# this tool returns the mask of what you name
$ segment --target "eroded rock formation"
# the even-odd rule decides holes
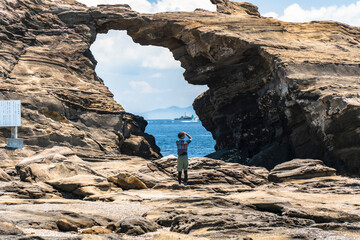
[[[359,207],[360,179],[336,176],[324,176],[334,174],[334,169],[330,169],[318,160],[296,160],[279,165],[269,173],[265,168],[248,166],[206,158],[190,158],[189,181],[187,186],[177,184],[175,159],[171,157],[153,160],[147,160],[140,157],[117,155],[110,160],[88,157],[82,158],[66,147],[55,147],[41,152],[28,153],[27,157],[11,156],[14,151],[0,148],[0,152],[8,154],[7,161],[0,161],[0,168],[10,176],[12,180],[0,179],[0,239],[49,239],[127,239],[132,235],[140,235],[133,239],[230,239],[276,239],[304,239],[327,238],[348,240],[360,238],[360,211]],[[139,178],[147,185],[148,189],[136,187]],[[63,171],[59,166],[62,162]]]
[[[94,71],[96,62],[89,49],[91,43],[95,40],[96,32],[92,22],[88,22],[89,26],[65,23],[59,18],[63,12],[79,10],[78,14],[90,17],[87,12],[87,8],[73,1],[25,1],[1,1],[0,6],[1,10],[0,25],[1,52],[0,65],[0,99],[20,99],[22,103],[23,126],[20,131],[20,137],[25,138],[25,144],[34,148],[43,148],[61,144],[85,152],[93,152],[94,155],[123,153],[142,156],[148,158],[157,158],[161,155],[159,149],[155,144],[153,137],[144,133],[147,123],[140,117],[125,112],[121,105],[115,102],[111,93]],[[9,137],[10,133],[2,129],[2,137]],[[79,20],[78,16],[74,15],[74,20]]]
[[[150,14],[139,14],[126,5],[104,5],[90,8],[72,1],[47,1],[24,0],[2,3],[2,22],[1,97],[5,99],[20,98],[24,103],[24,126],[22,134],[28,144],[44,146],[60,143],[108,152],[121,152],[155,158],[158,153],[152,138],[143,133],[146,122],[126,112],[113,99],[111,94],[94,71],[96,62],[89,50],[98,33],[105,33],[110,30],[126,30],[136,43],[167,47],[185,70],[184,76],[189,83],[206,85],[210,88],[195,100],[193,105],[203,124],[215,137],[218,158],[271,168],[277,164],[295,158],[315,158],[324,160],[327,165],[349,174],[360,174],[360,136],[359,55],[360,41],[358,28],[334,22],[286,23],[270,18],[261,17],[255,6],[247,3],[237,3],[226,0],[212,0],[219,12],[204,11]]]

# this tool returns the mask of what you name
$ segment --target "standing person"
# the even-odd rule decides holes
[[[187,185],[188,177],[188,172],[187,174],[189,162],[188,161],[188,145],[191,143],[192,139],[190,135],[185,132],[181,132],[177,134],[179,139],[180,140],[176,141],[178,157],[177,161],[178,181],[180,185],[181,183],[181,177],[183,169],[185,177],[184,180],[184,185]],[[186,135],[190,139],[186,140],[184,139]]]

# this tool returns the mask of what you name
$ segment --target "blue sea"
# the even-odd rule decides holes
[[[200,121],[196,122],[190,122],[178,120],[148,120],[148,125],[145,132],[154,136],[157,144],[160,147],[162,156],[175,155],[177,154],[176,142],[178,138],[177,139],[177,134],[182,131],[186,132],[191,136],[193,140],[189,147],[188,154],[190,158],[195,157],[201,157],[214,152],[215,140],[212,139],[211,133],[206,130],[202,125]]]

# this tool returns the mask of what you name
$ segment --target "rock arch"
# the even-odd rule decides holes
[[[138,126],[135,136],[140,136],[146,146],[144,151],[152,151],[151,146],[141,133],[140,120],[133,116],[125,113],[112,99],[111,93],[104,87],[94,71],[96,63],[91,54],[89,47],[96,37],[96,33],[105,33],[110,30],[126,30],[136,43],[167,47],[185,70],[184,77],[190,84],[208,84],[209,90],[194,100],[194,107],[206,129],[211,131],[217,142],[217,156],[248,164],[261,165],[270,168],[276,164],[294,157],[311,158],[319,158],[342,172],[352,174],[360,174],[360,125],[359,68],[360,60],[358,53],[360,42],[358,28],[334,22],[287,23],[273,19],[261,17],[255,6],[245,3],[230,2],[226,0],[211,1],[216,4],[219,12],[211,12],[200,10],[190,13],[174,13],[142,14],[132,11],[128,5],[103,5],[91,8],[69,1],[45,2],[41,7],[36,5],[36,0],[19,1],[47,34],[63,37],[64,47],[76,48],[64,53],[63,49],[57,49],[56,53],[61,54],[59,61],[50,61],[51,66],[62,66],[71,72],[70,76],[78,76],[74,83],[78,90],[72,95],[69,89],[59,90],[51,85],[47,92],[64,103],[84,107],[86,113],[120,114],[122,118],[132,122],[126,130],[123,124],[120,133],[131,132],[134,126]],[[39,45],[43,49],[56,40],[46,38],[46,34],[37,29],[31,33],[36,38],[34,43],[22,41],[27,46]],[[39,64],[47,61],[27,55],[35,52],[38,57],[40,52],[27,51],[22,54],[15,55],[29,67],[29,59]],[[4,71],[5,79],[21,79],[21,74],[11,77],[15,70]],[[41,19],[31,14],[34,10],[48,14]],[[140,146],[128,140],[135,153]],[[85,91],[84,97],[79,99],[81,90]],[[130,138],[131,134],[127,134],[122,141]],[[20,68],[18,62],[13,66]],[[43,10],[43,6],[50,10]]]

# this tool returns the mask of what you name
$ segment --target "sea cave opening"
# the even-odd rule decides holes
[[[105,84],[114,95],[114,99],[124,108],[126,112],[141,116],[148,122],[145,132],[155,137],[156,143],[160,148],[163,156],[176,155],[176,147],[177,133],[181,131],[187,131],[194,139],[189,152],[189,157],[200,157],[214,152],[215,141],[210,133],[203,127],[192,106],[194,99],[199,95],[208,89],[205,85],[191,85],[185,81],[183,75],[184,69],[180,67],[180,62],[176,61],[173,57],[171,52],[167,48],[151,46],[141,46],[140,44],[134,43],[131,37],[127,35],[126,31],[111,30],[106,34],[98,34],[96,41],[91,45],[91,50],[97,62],[96,71],[100,78],[101,77]],[[182,116],[193,117],[192,119],[186,119],[174,120]]]

